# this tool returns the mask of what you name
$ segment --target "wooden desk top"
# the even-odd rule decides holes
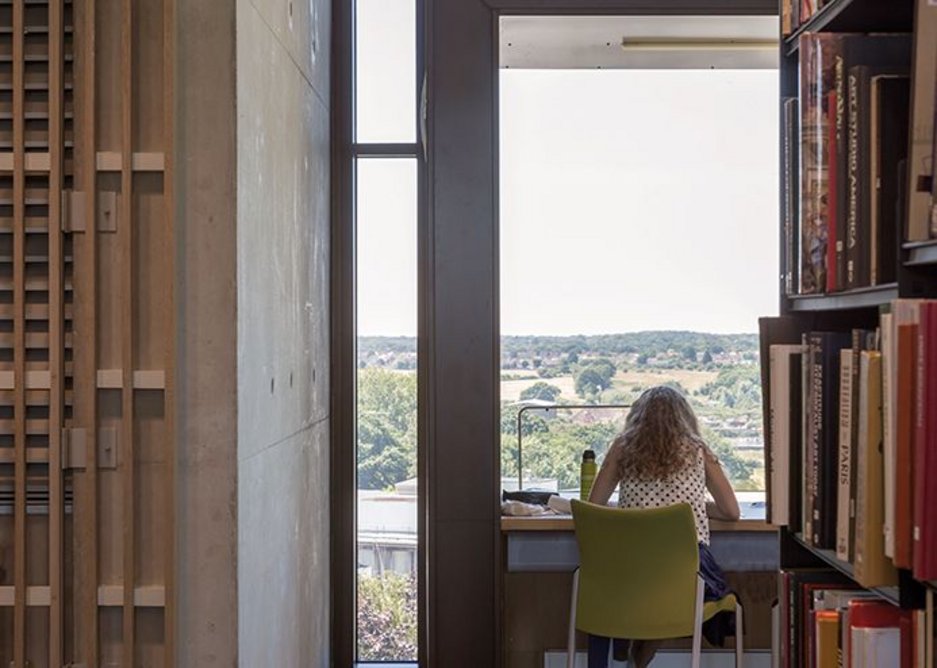
[[[521,531],[573,531],[573,521],[571,516],[553,515],[529,517],[505,516],[501,517],[501,529],[502,533]],[[776,532],[778,528],[761,520],[743,520],[735,522],[729,522],[717,520],[710,520],[711,531],[718,532]]]

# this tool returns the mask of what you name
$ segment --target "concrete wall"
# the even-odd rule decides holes
[[[237,664],[237,492],[236,219],[235,14],[231,0],[201,0],[176,3],[175,132],[175,159],[177,267],[176,295],[178,332],[176,381],[178,462],[177,467],[177,575],[176,664],[182,668],[197,667],[234,668]]]
[[[238,0],[236,5],[237,121],[237,209],[238,575],[239,659],[242,666],[328,666],[329,657],[329,300],[329,100],[328,69],[329,3],[323,0]]]

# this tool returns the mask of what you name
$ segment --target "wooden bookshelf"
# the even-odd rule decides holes
[[[937,296],[937,239],[925,242],[896,244],[896,282],[832,293],[795,295],[785,294],[783,281],[781,287],[781,315],[794,322],[797,335],[813,331],[849,331],[853,328],[874,328],[879,320],[880,311],[894,299]],[[873,0],[832,0],[804,24],[782,39],[779,78],[782,99],[799,97],[800,40],[803,34],[818,32],[845,32],[876,33],[913,32],[916,0],[895,0],[888,2]],[[837,558],[835,550],[817,548],[800,534],[780,526],[779,535],[781,569],[829,567],[851,579],[856,580],[852,564]],[[924,607],[927,590],[937,591],[937,583],[916,581],[909,570],[898,570],[898,586],[872,588],[881,598],[897,606],[919,609]],[[782,205],[780,226],[782,249],[782,268],[786,269],[787,256],[785,228],[785,211]],[[781,113],[782,178],[784,178],[785,116]],[[795,187],[801,187],[801,174],[794,173]],[[781,202],[785,202],[786,191],[782,183]],[[800,263],[799,246],[793,261]],[[906,206],[903,215],[907,218]]]

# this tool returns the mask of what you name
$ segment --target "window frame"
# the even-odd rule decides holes
[[[502,583],[499,511],[500,441],[498,283],[497,251],[498,237],[498,21],[501,15],[675,15],[778,14],[777,0],[434,0],[417,0],[417,96],[428,90],[418,124],[416,144],[354,144],[354,0],[333,1],[332,105],[331,386],[332,658],[336,668],[352,668],[355,660],[355,356],[355,158],[418,156],[418,526],[419,666],[501,665],[504,655],[499,631]],[[480,465],[454,488],[446,476],[450,463],[468,457]],[[484,377],[474,394],[446,392],[454,381]],[[443,299],[466,289],[467,303],[451,304]],[[466,101],[484,112],[465,113]],[[487,445],[478,435],[487,433],[492,437]],[[462,238],[469,242],[457,252],[456,245]],[[459,433],[449,424],[458,419]]]

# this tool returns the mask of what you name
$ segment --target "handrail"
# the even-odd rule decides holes
[[[517,459],[518,471],[518,491],[523,490],[523,472],[522,441],[522,431],[521,427],[523,414],[529,410],[534,410],[547,412],[553,410],[574,410],[597,409],[624,409],[631,408],[631,404],[597,404],[575,405],[551,404],[553,405],[533,406],[524,406],[519,409],[516,420],[518,447]]]

